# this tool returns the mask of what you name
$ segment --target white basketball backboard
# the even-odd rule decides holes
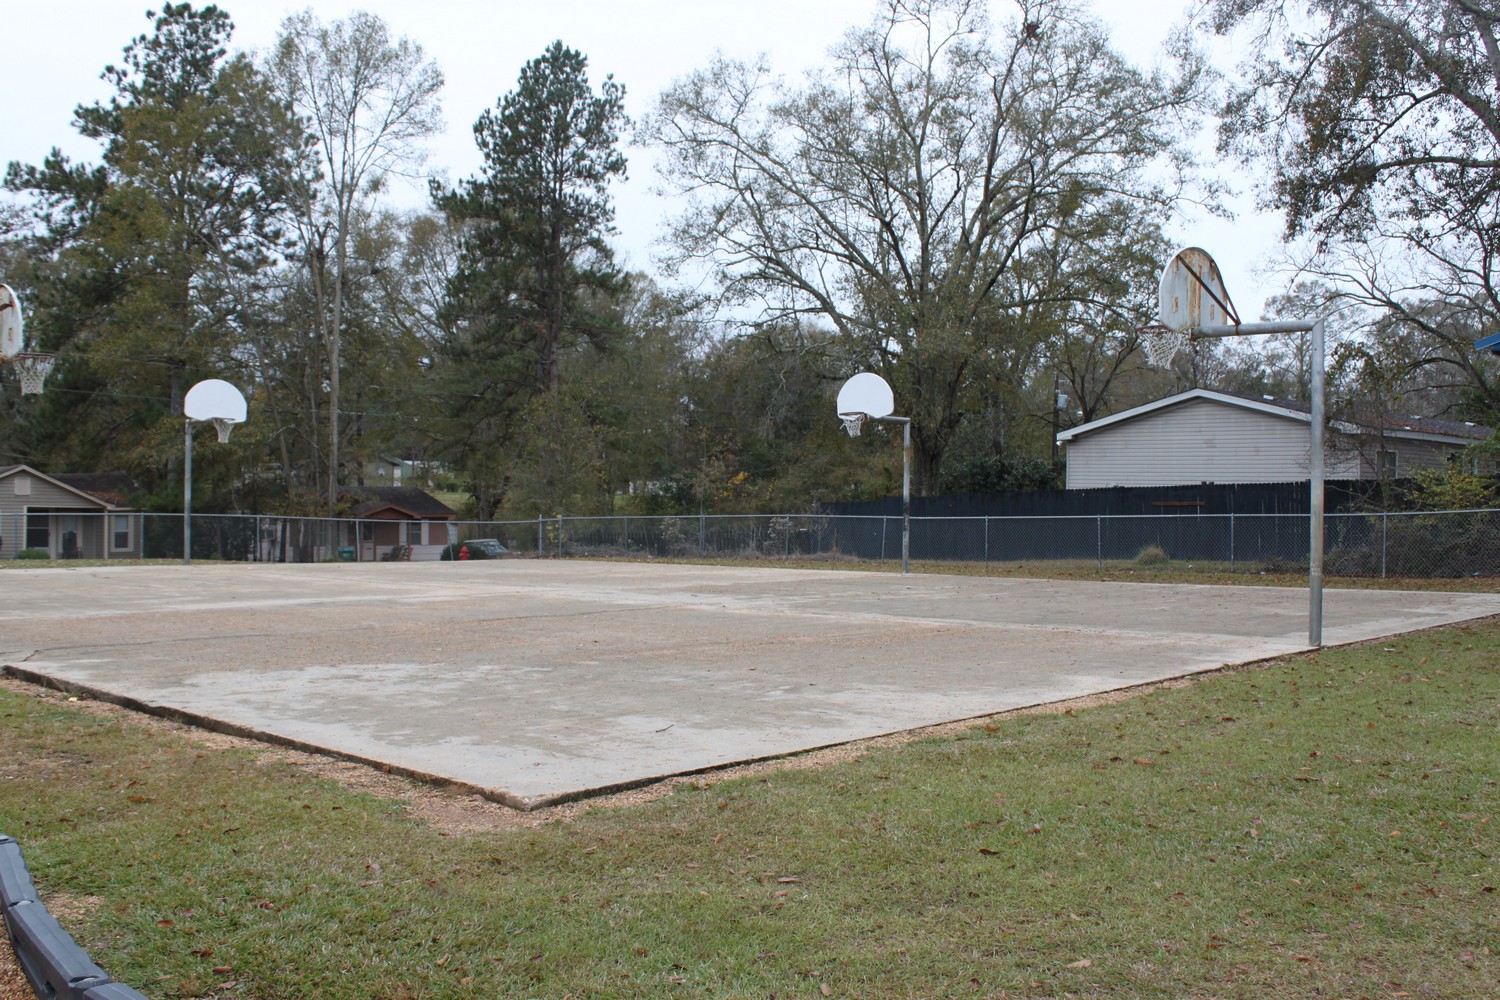
[[[872,419],[880,419],[891,415],[894,410],[894,397],[890,386],[881,376],[868,372],[862,372],[853,376],[845,382],[838,393],[836,411],[841,416],[849,414],[862,413]]]
[[[208,379],[195,384],[184,397],[184,414],[188,419],[198,421],[225,420],[238,423],[246,420],[247,404],[243,395],[234,385],[219,379]]]
[[[0,284],[0,359],[7,359],[24,352],[24,333],[20,299],[9,285]]]
[[[1217,265],[1206,251],[1196,247],[1188,247],[1178,252],[1162,272],[1159,289],[1159,319],[1162,325],[1177,331],[1186,331],[1213,326],[1239,325],[1239,321]]]

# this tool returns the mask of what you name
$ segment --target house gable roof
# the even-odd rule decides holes
[[[457,516],[457,512],[420,488],[400,486],[368,486],[344,489],[345,493],[362,501],[350,511],[350,515],[357,518],[366,518],[385,510],[394,510],[416,519],[428,520],[451,519]]]
[[[25,475],[46,481],[56,487],[71,493],[103,510],[128,509],[124,503],[123,491],[129,486],[129,478],[125,473],[75,474],[61,474],[49,475],[24,464],[0,467],[0,480],[19,475]]]
[[[54,480],[96,497],[116,506],[124,505],[128,494],[135,485],[129,474],[124,472],[106,472],[104,473],[59,473],[52,476]]]
[[[1176,394],[1062,431],[1057,436],[1058,443],[1065,443],[1114,425],[1197,400],[1202,400],[1306,423],[1310,422],[1310,405],[1304,402],[1269,396],[1218,391],[1199,388]],[[1361,415],[1356,423],[1338,422],[1331,425],[1343,432],[1378,431],[1392,437],[1433,441],[1462,445],[1489,439],[1494,433],[1492,429],[1471,423],[1397,414]]]

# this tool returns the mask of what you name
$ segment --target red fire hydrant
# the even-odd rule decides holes
[[[470,559],[470,554],[467,545],[463,545],[460,550],[459,555],[459,559],[462,561],[466,561]]]

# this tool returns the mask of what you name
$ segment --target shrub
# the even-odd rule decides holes
[[[1390,515],[1383,526],[1378,515],[1370,518],[1365,540],[1359,543],[1335,549],[1325,560],[1325,569],[1332,575],[1431,578],[1454,578],[1474,576],[1496,576],[1500,569],[1500,519],[1493,513],[1434,513]]]
[[[1163,548],[1156,544],[1150,544],[1141,549],[1135,558],[1135,565],[1143,567],[1163,566],[1169,561],[1167,554]]]
[[[1421,511],[1468,510],[1494,508],[1497,499],[1494,483],[1488,478],[1466,472],[1456,463],[1437,469],[1422,469],[1414,475],[1410,495],[1411,509]]]
[[[38,549],[25,549],[18,552],[16,558],[19,560],[31,560],[50,561],[50,556],[46,550]]]
[[[699,546],[698,532],[695,527],[690,531],[690,527],[683,518],[669,517],[662,520],[660,528],[660,546],[665,554],[672,557],[683,557],[698,553]]]

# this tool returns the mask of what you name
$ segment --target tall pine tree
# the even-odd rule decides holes
[[[606,303],[626,285],[608,242],[614,219],[608,184],[625,175],[626,159],[617,147],[625,125],[624,87],[608,76],[596,94],[588,81],[586,57],[558,41],[522,69],[517,88],[480,116],[473,129],[485,162],[479,176],[462,182],[456,190],[434,190],[435,201],[465,232],[459,266],[449,288],[448,307],[453,338],[447,346],[445,387],[455,403],[459,462],[469,471],[482,514],[489,515],[504,493],[504,453],[517,438],[515,425],[534,399],[559,389],[564,354],[584,343],[604,345],[619,326]]]
[[[7,187],[31,195],[43,233],[36,248],[53,266],[42,267],[36,319],[43,347],[63,354],[58,388],[85,388],[86,394],[49,393],[46,405],[69,411],[50,423],[58,432],[38,444],[48,465],[80,469],[132,466],[149,487],[180,451],[181,397],[196,380],[210,376],[236,378],[236,357],[257,277],[278,250],[284,213],[300,180],[304,132],[246,55],[227,53],[233,23],[220,8],[167,3],[153,18],[153,31],[130,42],[120,66],[108,66],[102,75],[116,90],[109,100],[75,110],[78,131],[103,145],[102,165],[91,168],[73,164],[55,150],[40,167],[9,165]]]

